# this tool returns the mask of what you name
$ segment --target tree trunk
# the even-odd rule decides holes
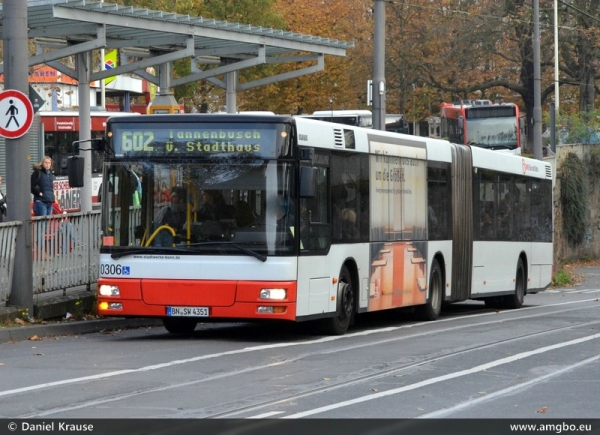
[[[595,101],[595,85],[594,81],[595,73],[595,69],[591,66],[586,66],[582,72],[582,76],[580,79],[580,113],[588,119],[590,113],[595,109],[594,99]],[[585,120],[589,122],[589,119]]]

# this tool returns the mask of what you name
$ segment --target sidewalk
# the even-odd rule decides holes
[[[13,307],[0,307],[0,323],[11,322],[9,326],[0,326],[0,344],[12,341],[26,340],[34,336],[41,338],[52,336],[82,334],[92,333],[107,330],[123,329],[150,326],[162,326],[161,320],[153,318],[105,318],[89,320],[76,320],[66,319],[68,312],[72,315],[77,313],[90,312],[95,300],[95,293],[84,289],[76,289],[66,292],[56,292],[34,296],[34,316],[36,320],[52,319],[43,324],[38,323],[34,324],[26,323],[22,325],[14,323],[15,319],[22,317],[19,308]]]

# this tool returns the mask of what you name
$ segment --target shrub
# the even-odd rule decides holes
[[[584,238],[589,205],[589,184],[585,166],[579,157],[573,153],[569,153],[563,163],[561,170],[561,199],[563,218],[563,229],[568,242],[573,246],[577,246],[581,244]]]

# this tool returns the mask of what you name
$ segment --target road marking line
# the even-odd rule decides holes
[[[249,419],[259,419],[271,417],[275,415],[282,414],[285,412],[283,411],[271,411],[273,412],[269,412],[265,413],[250,417],[247,418]]]
[[[502,365],[510,363],[535,355],[541,354],[550,351],[600,338],[600,333],[589,336],[557,344],[552,345],[521,353],[484,364],[468,369],[429,379],[413,384],[345,401],[282,417],[282,418],[289,419],[301,418],[340,408],[357,404],[413,390],[426,386],[457,378],[483,371]]]
[[[263,350],[324,343],[356,337],[367,336],[384,332],[390,332],[417,327],[431,326],[431,322],[422,322],[408,325],[404,325],[351,333],[341,336],[322,337],[317,339],[290,343],[281,343],[249,347],[220,353],[199,356],[182,360],[176,360],[158,364],[132,369],[122,370],[75,378],[45,383],[3,391],[0,391],[0,397],[38,390],[46,388],[77,383],[87,381],[99,380],[126,374],[137,373],[156,370],[173,366],[231,355],[243,354]],[[493,311],[484,313],[457,317],[452,317],[445,319],[439,319],[434,323],[440,323],[451,322],[464,319],[487,316],[498,316],[508,311],[503,311],[497,312]],[[519,313],[528,310],[559,306],[596,301],[598,299],[587,299],[585,300],[565,302],[540,306],[528,307],[524,307],[518,310]],[[509,312],[518,312],[512,310]]]
[[[453,407],[444,409],[421,415],[415,418],[423,419],[426,418],[442,418],[447,416],[456,411],[471,407],[497,397],[512,393],[538,383],[557,376],[561,374],[596,361],[600,359],[600,355],[598,355],[568,366],[556,371],[531,380],[522,384],[512,386],[481,397],[479,398],[464,402]]]

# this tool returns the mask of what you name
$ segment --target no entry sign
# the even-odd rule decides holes
[[[21,92],[16,90],[5,90],[0,93],[0,136],[11,139],[19,138],[28,132],[32,124],[34,113],[33,106],[28,96]]]

